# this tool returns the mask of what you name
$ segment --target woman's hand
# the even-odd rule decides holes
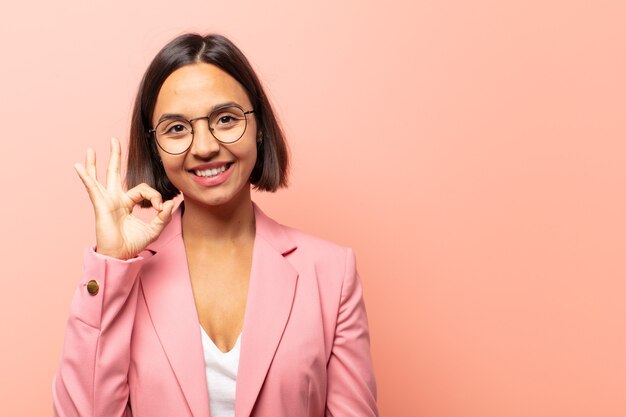
[[[88,149],[84,166],[78,163],[74,166],[87,190],[95,212],[96,228],[96,251],[101,254],[124,260],[135,257],[150,243],[156,239],[170,220],[174,206],[174,201],[170,200],[163,203],[159,192],[146,184],[140,184],[126,192],[123,190],[120,172],[121,147],[118,139],[112,137],[110,159],[107,171],[106,189],[97,179],[96,168],[96,157],[94,149]],[[149,200],[158,213],[150,223],[145,223],[132,215],[133,206],[139,205],[143,200]]]

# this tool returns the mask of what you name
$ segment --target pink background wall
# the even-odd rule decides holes
[[[0,253],[1,415],[13,416],[51,416],[51,378],[58,364],[70,299],[81,272],[81,250],[94,240],[91,206],[72,166],[93,145],[105,161],[111,134],[126,140],[131,103],[140,76],[151,58],[164,43],[182,31],[221,32],[232,38],[247,54],[267,86],[291,141],[294,165],[291,189],[255,198],[266,211],[283,222],[355,248],[369,312],[381,410],[383,416],[467,417],[626,416],[626,31],[624,2],[451,0],[429,1],[281,1],[255,2],[175,1],[63,1],[34,3],[18,2],[2,7],[0,85],[0,178],[2,191]]]

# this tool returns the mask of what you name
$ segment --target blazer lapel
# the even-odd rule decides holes
[[[252,411],[280,341],[291,311],[294,298],[298,274],[283,256],[297,248],[286,234],[283,227],[269,218],[255,205],[256,233],[254,245],[252,267],[242,334],[240,358],[238,371],[235,413],[236,417],[248,417]]]
[[[283,256],[296,249],[296,246],[286,233],[283,227],[265,215],[258,207],[254,204],[256,227],[252,265],[241,343],[241,348],[238,372],[235,411],[236,417],[248,417],[252,411],[288,320],[294,298],[298,273]],[[157,240],[147,248],[156,253],[143,271],[141,284],[152,322],[192,413],[196,417],[209,417],[209,404],[200,329],[189,274],[181,227],[182,208],[178,207],[170,223]]]
[[[179,206],[171,221],[158,240],[147,248],[156,252],[143,274],[141,284],[153,325],[191,411],[194,417],[209,417],[209,403],[199,321],[191,287],[185,250],[181,232],[181,211]]]

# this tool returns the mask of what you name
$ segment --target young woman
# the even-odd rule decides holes
[[[353,251],[281,225],[268,217],[251,201],[251,187],[272,192],[285,185],[289,159],[283,135],[256,75],[241,51],[223,36],[187,34],[174,39],[158,53],[144,75],[133,111],[126,182],[129,189],[124,191],[120,174],[121,144],[113,138],[105,187],[96,177],[96,154],[88,149],[85,165],[75,166],[92,202],[96,220],[96,245],[85,252],[84,276],[72,300],[61,364],[53,385],[54,409],[57,416],[233,417],[377,416],[376,386],[370,357],[368,327]],[[157,213],[153,221],[146,224],[132,215],[132,208],[137,205],[152,206]],[[183,202],[175,209],[172,198],[182,192]]]

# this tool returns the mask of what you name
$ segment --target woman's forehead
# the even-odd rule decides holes
[[[250,107],[249,99],[243,86],[227,73],[215,65],[203,63],[197,63],[182,67],[171,73],[162,85],[157,98],[153,118],[158,119],[159,115],[165,112],[169,113],[188,114],[192,118],[209,111],[217,105],[228,102],[234,102],[244,107]]]

